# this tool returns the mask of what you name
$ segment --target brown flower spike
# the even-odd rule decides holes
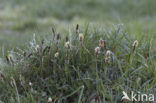
[[[77,24],[76,27],[76,33],[79,33],[79,24]]]
[[[132,46],[133,46],[133,53],[138,45],[138,42],[139,41],[135,40]]]
[[[106,41],[104,41],[101,37],[99,41],[99,45],[101,48],[105,48],[106,50]]]

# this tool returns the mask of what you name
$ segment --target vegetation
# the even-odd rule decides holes
[[[156,50],[155,40],[156,15],[155,13],[156,9],[156,0],[131,0],[127,1],[123,0],[46,0],[0,0],[0,103],[79,103],[121,103],[121,99],[123,95],[121,91],[125,91],[129,94],[130,91],[155,94],[156,82]],[[122,102],[127,102],[124,99]]]
[[[138,41],[134,38],[128,35],[126,31],[122,30],[122,26],[118,25],[113,26],[112,29],[105,30],[101,27],[96,26],[92,25],[87,25],[78,30],[78,24],[75,31],[73,28],[67,33],[68,35],[57,34],[52,28],[53,34],[48,37],[50,39],[40,39],[40,37],[34,35],[33,40],[28,43],[24,49],[16,49],[13,51],[11,51],[6,60],[2,59],[4,66],[3,64],[1,75],[2,80],[0,84],[1,92],[1,101],[8,103],[19,103],[18,101],[25,103],[34,103],[39,102],[43,103],[47,102],[49,97],[52,98],[52,102],[65,103],[95,103],[96,101],[109,102],[115,103],[121,101],[122,91],[138,91],[145,93],[155,93],[154,90],[156,82],[155,78],[155,70],[156,62],[154,50],[152,44],[152,36],[135,35],[139,38]]]

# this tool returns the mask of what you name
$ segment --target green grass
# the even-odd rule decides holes
[[[105,29],[101,26],[89,24],[84,26],[80,26],[79,32],[84,34],[84,38],[81,44],[79,40],[79,35],[72,26],[69,31],[63,33],[67,35],[60,34],[62,40],[57,40],[57,27],[55,33],[51,34],[43,40],[40,36],[34,36],[32,40],[22,49],[16,49],[10,52],[12,60],[6,61],[5,57],[0,60],[3,65],[1,70],[5,78],[4,82],[0,81],[0,87],[1,91],[0,96],[0,100],[6,103],[17,103],[18,97],[21,103],[36,103],[37,101],[43,103],[47,102],[50,96],[55,102],[55,100],[59,103],[94,103],[94,100],[98,99],[100,101],[104,103],[106,102],[117,103],[121,102],[122,92],[123,90],[128,92],[131,91],[139,91],[143,93],[155,93],[155,90],[154,90],[156,82],[155,72],[156,61],[155,56],[155,52],[152,41],[152,35],[139,35],[131,36],[122,28],[125,26],[115,25],[108,28],[110,29]],[[95,49],[99,44],[100,37],[101,38],[106,41],[106,48],[101,48],[100,53],[96,57]],[[111,52],[111,58],[109,63],[105,62],[106,53],[109,49]],[[139,44],[134,51],[132,44],[137,38]],[[71,44],[70,49],[65,47],[66,40],[67,36]],[[10,84],[10,77],[14,77],[16,86],[13,85],[13,88]],[[59,57],[54,57],[57,52],[59,53]],[[29,82],[32,82],[32,86],[29,85]],[[21,74],[23,79],[19,79]],[[21,84],[24,80],[24,85],[22,86]],[[56,35],[54,38],[54,34]]]
[[[156,37],[155,33],[156,21],[156,0],[131,0],[127,1],[123,0],[0,0],[0,73],[1,75],[0,80],[5,75],[5,82],[0,81],[0,103],[18,103],[19,100],[22,103],[36,103],[37,101],[41,103],[46,103],[50,96],[55,102],[55,100],[59,103],[95,103],[96,98],[104,103],[121,103],[122,91],[124,90],[128,92],[133,91],[139,91],[142,93],[155,93],[156,81],[155,71],[156,63]],[[98,57],[95,56],[95,49],[99,44],[99,39],[101,38],[105,39],[107,45],[106,49],[102,49]],[[79,34],[75,32],[76,23],[80,25],[80,33],[84,34],[83,46],[79,41],[78,36]],[[67,35],[72,45],[72,50],[70,51],[64,47]],[[56,36],[51,32],[51,27],[54,27],[56,35],[59,33],[61,34],[61,41],[57,44]],[[107,49],[111,51],[111,62],[106,64],[105,60]],[[131,50],[133,49],[132,45],[135,40],[138,40],[139,44],[134,52]],[[13,56],[13,62],[5,60],[9,53]],[[10,84],[10,77],[14,77],[15,81],[13,88]],[[22,77],[25,82],[23,87],[21,84],[20,73]],[[56,60],[54,56],[57,50],[59,52],[59,56]],[[36,46],[39,45],[39,50],[36,52]],[[68,61],[66,55],[68,54],[69,64],[65,63]],[[32,81],[32,87],[28,84]],[[40,43],[43,39],[45,44]],[[47,46],[51,48],[48,52]]]

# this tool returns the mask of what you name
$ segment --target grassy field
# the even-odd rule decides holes
[[[156,9],[156,0],[77,0],[0,0],[0,76],[0,103],[79,103],[117,103],[126,102],[125,100],[121,101],[122,95],[122,91],[127,91],[129,95],[131,90],[132,91],[150,94],[151,93],[156,95],[156,40]],[[52,98],[52,102],[48,102],[48,98]],[[79,27],[75,28],[78,23]]]

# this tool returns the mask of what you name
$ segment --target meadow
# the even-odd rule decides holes
[[[156,0],[77,0],[0,0],[0,76],[0,103],[79,103],[117,103],[126,102],[126,100],[121,101],[122,95],[123,97],[122,91],[127,91],[129,95],[131,90],[132,91],[150,94],[156,94],[156,37],[156,11]],[[143,102],[147,103],[149,102],[145,101]]]

